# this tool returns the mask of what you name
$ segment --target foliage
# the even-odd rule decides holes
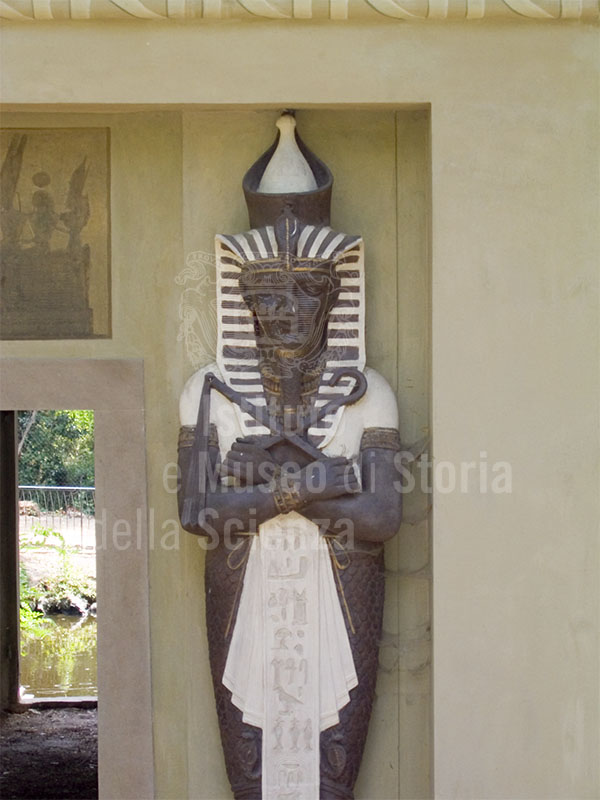
[[[89,605],[96,601],[96,589],[95,582],[85,576],[79,571],[73,570],[67,574],[63,573],[43,579],[38,586],[39,590],[46,605],[50,608],[60,608],[68,604],[71,598],[76,597],[81,598]]]
[[[21,603],[20,612],[21,655],[23,655],[24,644],[29,638],[43,639],[50,634],[49,628],[53,625],[52,620],[46,617],[41,612],[33,611],[26,603]]]
[[[33,585],[22,563],[20,569],[20,623],[21,681],[38,694],[52,696],[64,694],[96,694],[95,681],[96,624],[94,617],[85,614],[81,617],[53,614],[47,617],[40,609],[51,613],[78,603],[80,598],[88,606],[96,600],[95,580],[84,575],[74,562],[73,555],[77,548],[68,546],[63,535],[56,531],[37,525],[31,530],[22,530],[20,534],[20,550],[36,552],[54,550],[59,556],[57,569]]]
[[[20,622],[21,644],[21,655],[24,655],[25,642],[31,638],[43,639],[48,635],[52,622],[44,617],[44,615],[36,610],[37,603],[41,595],[38,589],[30,584],[25,568],[20,564]]]
[[[41,548],[49,548],[56,549],[64,560],[67,557],[71,549],[66,543],[64,536],[59,532],[49,528],[45,528],[39,524],[35,524],[30,530],[26,529],[20,530],[19,537],[19,548],[21,551],[26,550],[35,550]]]
[[[67,545],[65,539],[59,532],[36,525],[31,532],[23,532],[20,537],[20,550],[35,550],[41,548],[54,549],[58,552],[60,559],[58,572],[43,579],[35,586],[30,585],[23,567],[21,567],[21,608],[24,604],[33,612],[41,608],[48,609],[57,609],[68,607],[72,597],[82,598],[88,605],[96,601],[96,585],[95,580],[84,575],[73,562],[72,555],[75,549]]]
[[[81,486],[94,486],[94,415],[92,410],[53,410],[35,412],[33,423],[29,426],[34,411],[18,411],[19,440],[22,447],[19,460],[19,483],[26,485]]]

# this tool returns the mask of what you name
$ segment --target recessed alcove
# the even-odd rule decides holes
[[[150,588],[134,584],[124,571],[128,555],[115,548],[99,557],[99,581],[123,574],[122,591],[148,599],[151,631],[154,698],[168,691],[169,708],[154,708],[154,726],[143,734],[154,738],[157,791],[167,777],[192,797],[227,796],[228,789],[218,738],[204,630],[203,553],[195,538],[179,531],[169,469],[175,457],[178,394],[194,368],[211,359],[214,340],[213,242],[215,233],[243,231],[249,226],[240,183],[246,169],[272,140],[278,109],[235,108],[227,110],[182,110],[81,114],[5,114],[5,125],[34,127],[108,127],[111,138],[112,339],[103,341],[9,342],[3,347],[27,377],[27,390],[14,407],[42,407],[49,388],[57,382],[69,396],[64,370],[76,370],[78,359],[85,358],[93,389],[106,373],[101,359],[140,357],[145,361],[145,462],[139,449],[128,456],[129,476],[141,492],[147,479],[148,511],[139,534],[149,551]],[[429,219],[430,190],[429,108],[363,108],[300,108],[297,112],[298,128],[306,142],[330,167],[334,175],[332,223],[336,229],[363,235],[366,250],[367,362],[384,374],[399,395],[401,440],[408,445],[429,438],[430,310]],[[387,548],[387,598],[376,702],[356,793],[358,798],[428,797],[431,753],[429,497],[418,489],[405,497],[406,524]],[[105,698],[114,687],[120,697],[123,687],[118,677],[139,662],[139,652],[123,639],[116,658],[103,659],[102,648],[110,633],[108,620],[99,632],[99,716],[100,785],[115,796],[128,770],[117,777],[106,758],[120,749],[116,718],[102,715],[103,669]],[[123,476],[121,455],[108,457],[122,432],[119,414],[98,415],[98,448],[107,454],[98,471]],[[27,365],[30,356],[43,356],[45,375],[54,375],[44,390]],[[115,495],[123,510],[114,521],[129,520],[133,531],[141,524]],[[144,771],[153,777],[148,762],[139,759],[130,779]],[[165,743],[165,731],[170,731],[179,757]]]
[[[365,244],[367,363],[385,376],[398,394],[402,442],[409,446],[429,440],[430,344],[430,266],[429,262],[430,176],[429,108],[381,109],[364,107],[339,109],[297,109],[297,128],[310,149],[328,164],[334,176],[331,223],[334,229],[363,236]],[[429,495],[418,486],[404,497],[406,521],[396,538],[386,545],[387,582],[385,619],[375,706],[356,790],[357,798],[413,798],[430,796],[430,766],[431,670]],[[214,315],[212,248],[214,233],[248,230],[248,219],[240,184],[244,172],[273,140],[278,110],[193,111],[183,115],[184,255],[196,275],[182,273],[182,287],[199,306],[204,320]],[[215,333],[197,321],[190,325],[188,347],[184,349],[186,374],[214,357]],[[207,717],[217,724],[206,687],[199,682],[191,684],[192,708],[203,708],[204,714],[190,714],[190,742],[201,740]],[[204,627],[202,601],[199,597],[187,636],[193,663],[205,659],[205,642],[193,632]],[[191,586],[202,581],[202,556],[193,542],[187,542]],[[206,761],[191,751],[188,766],[190,785],[199,787],[206,775]]]

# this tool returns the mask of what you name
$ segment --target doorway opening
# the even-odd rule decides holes
[[[97,764],[99,791],[103,797],[154,797],[154,787],[151,697],[149,588],[148,565],[149,546],[146,475],[145,470],[144,383],[143,362],[138,359],[72,359],[0,358],[0,590],[0,732],[3,766],[0,776],[0,796],[9,798],[22,771],[16,764],[9,775],[4,775],[7,749],[4,738],[15,733],[15,747],[24,754],[23,763],[32,764],[26,748],[32,740],[30,733],[14,729],[24,717],[49,719],[54,714],[97,717]],[[19,599],[17,455],[18,437],[16,409],[94,409],[95,443],[95,512],[99,546],[97,550],[98,632],[98,701],[85,701],[99,708],[71,709],[69,698],[43,700],[43,709],[18,702],[19,655],[18,612]],[[111,533],[125,522],[142,533],[137,546],[124,551]],[[44,765],[39,769],[41,782],[48,777],[49,761],[59,762],[52,768],[71,780],[73,768],[46,750]],[[68,754],[77,764],[85,762],[78,744],[69,747]],[[58,774],[54,797],[67,798],[65,783]],[[14,792],[20,797],[44,797],[50,793],[32,789],[29,794]],[[95,766],[88,762],[87,771],[95,777]],[[81,791],[79,797],[92,798],[94,793]],[[48,708],[57,702],[59,709]]]
[[[0,775],[0,796],[8,798],[36,798],[40,800],[92,800],[98,796],[98,745],[95,617],[92,613],[95,600],[96,557],[94,519],[94,412],[64,411],[1,411],[0,493],[2,501],[0,524],[1,573],[3,658],[2,705],[0,716],[0,747],[2,751],[2,771]]]
[[[91,700],[97,697],[96,570],[94,451],[94,413],[90,410],[31,410],[17,412],[19,567],[19,649],[20,653],[19,702],[29,703],[49,699]]]

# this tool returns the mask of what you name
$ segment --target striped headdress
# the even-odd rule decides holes
[[[257,406],[267,406],[260,372],[252,314],[241,294],[239,281],[242,271],[257,262],[263,262],[283,256],[279,249],[273,225],[233,235],[217,235],[216,241],[218,322],[217,363],[225,382]],[[322,375],[315,403],[318,409],[341,393],[348,394],[354,387],[354,380],[344,377],[337,386],[331,387],[326,383],[332,376],[331,370],[342,367],[363,370],[365,365],[364,306],[364,263],[362,238],[335,232],[327,225],[305,225],[302,229],[295,245],[295,257],[315,264],[320,261],[332,263],[340,281],[341,289],[328,317],[328,333],[325,370]],[[324,448],[334,436],[344,410],[343,405],[335,413],[327,415],[308,431],[315,444]],[[268,434],[269,430],[235,406],[244,435]]]

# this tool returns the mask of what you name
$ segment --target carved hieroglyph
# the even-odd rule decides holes
[[[238,18],[341,20],[349,19],[444,20],[508,19],[559,20],[591,20],[599,18],[599,6],[597,0],[142,0],[46,0],[0,0],[0,17],[14,21],[49,20],[121,19],[126,20],[202,19],[211,20]]]
[[[350,691],[358,682],[332,572],[328,547],[316,526],[296,513],[284,521],[281,517],[269,521],[252,544],[236,624],[222,681],[232,693],[232,702],[244,712],[244,721],[262,729],[262,798],[310,800],[318,797],[320,780],[319,732],[340,722],[338,711],[348,703]],[[252,678],[264,674],[264,682]]]

